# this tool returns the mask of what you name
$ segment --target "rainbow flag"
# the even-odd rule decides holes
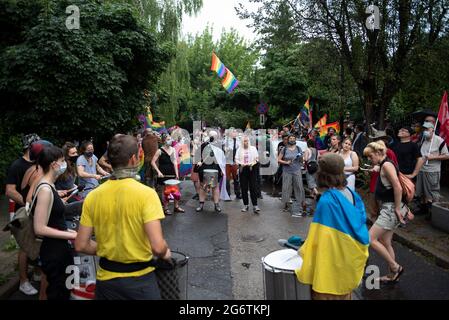
[[[310,124],[310,128],[312,125],[312,114],[310,106],[310,98],[309,96],[306,102],[305,101],[304,107],[307,111],[308,117],[308,121]]]
[[[175,146],[176,153],[178,157],[177,156],[177,160],[179,171],[180,178],[186,176],[191,173],[192,168],[192,164],[191,159],[189,147],[187,144],[183,144],[177,143]]]
[[[323,193],[317,205],[313,220],[305,242],[299,250],[299,254],[303,259],[302,268],[295,270],[298,281],[310,285],[315,292],[339,295],[346,295],[359,286],[363,276],[365,265],[369,255],[368,249],[370,241],[366,221],[366,214],[365,207],[361,198],[358,194],[351,190],[355,202],[354,206],[339,190],[330,189]]]
[[[217,57],[215,53],[212,53],[212,59],[211,70],[216,72],[221,79],[224,75],[226,71],[226,68],[219,58]]]
[[[340,125],[338,121],[336,122],[335,122],[322,126],[320,131],[322,131],[323,131],[326,136],[327,133],[329,128],[334,128],[337,134],[341,133],[340,132]],[[321,136],[321,132],[320,133]]]
[[[227,93],[232,93],[239,83],[239,82],[235,77],[230,70],[226,68],[227,72],[226,76],[225,77],[222,82],[223,87],[229,92]]]
[[[326,125],[327,123],[327,114],[326,114],[315,124],[314,128],[320,128]]]
[[[153,121],[153,118],[152,113],[149,109],[148,112],[147,116],[143,115],[139,115],[138,119],[141,122],[145,129],[150,128],[154,130],[159,132],[163,131],[165,132],[166,130],[165,125],[165,121],[157,122]]]

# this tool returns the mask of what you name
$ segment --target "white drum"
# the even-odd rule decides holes
[[[204,184],[209,187],[214,188],[218,185],[218,170],[212,169],[205,169],[203,174],[204,178]]]
[[[264,280],[265,300],[311,300],[311,289],[309,285],[306,285],[299,282],[296,277],[295,270],[300,268],[302,264],[302,259],[294,249],[284,249],[273,252],[262,258],[262,262],[264,274]]]

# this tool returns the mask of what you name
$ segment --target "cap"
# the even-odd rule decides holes
[[[319,169],[322,173],[326,173],[334,175],[340,175],[340,174],[344,175],[344,166],[345,166],[343,158],[339,155],[334,153],[326,153],[320,158],[319,163]]]
[[[374,135],[370,135],[369,138],[374,139],[379,139],[388,137],[388,136],[386,132],[387,131],[380,130],[378,130],[374,132]]]
[[[27,149],[30,148],[31,144],[36,141],[40,140],[40,138],[37,134],[33,133],[31,134],[25,135],[22,139],[22,141],[23,149]]]

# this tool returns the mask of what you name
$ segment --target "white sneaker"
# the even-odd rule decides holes
[[[247,212],[249,210],[249,206],[244,206],[241,210],[241,212]]]
[[[259,212],[261,211],[259,207],[258,206],[254,206],[254,212],[258,213]]]
[[[38,293],[38,291],[33,287],[29,281],[26,281],[20,285],[19,290],[26,295],[34,295]]]

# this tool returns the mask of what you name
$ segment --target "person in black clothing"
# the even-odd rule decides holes
[[[15,202],[15,211],[25,206],[26,198],[25,200],[26,194],[21,192],[22,181],[24,176],[28,169],[32,167],[34,163],[30,158],[30,148],[33,142],[40,140],[40,137],[36,134],[31,134],[24,136],[22,140],[24,155],[13,162],[8,170],[6,181],[6,197],[7,197]],[[24,251],[20,250],[18,256],[18,260],[20,284],[19,290],[27,295],[32,295],[37,294],[38,291],[32,286],[28,279],[27,271],[28,269],[27,255]]]
[[[49,300],[68,300],[70,297],[70,291],[66,284],[66,280],[67,276],[66,271],[68,266],[73,264],[73,256],[72,251],[67,240],[74,240],[77,234],[76,231],[68,230],[65,223],[65,206],[54,186],[57,177],[64,173],[67,168],[67,164],[62,150],[54,146],[49,146],[41,151],[38,160],[39,165],[43,168],[44,175],[36,190],[36,194],[37,198],[35,207],[31,208],[34,212],[34,229],[36,236],[43,238],[40,250],[40,259],[43,271],[46,276],[48,282],[48,286],[46,292]]]
[[[170,135],[166,134],[161,136],[163,146],[157,150],[152,160],[152,166],[158,175],[157,182],[158,185],[163,187],[162,197],[163,201],[164,208],[164,212],[167,216],[172,214],[168,208],[169,199],[165,199],[165,189],[168,187],[165,185],[165,181],[173,179],[179,180],[179,174],[178,170],[176,154],[176,150],[172,146],[173,141]],[[174,212],[182,213],[186,211],[179,206],[180,194],[178,190],[174,196],[174,206],[175,204]]]
[[[393,149],[397,157],[399,169],[400,172],[406,175],[412,174],[417,166],[418,161],[422,156],[419,148],[417,144],[411,141],[411,135],[413,134],[413,130],[410,127],[402,126],[398,133],[398,137],[400,141]]]

